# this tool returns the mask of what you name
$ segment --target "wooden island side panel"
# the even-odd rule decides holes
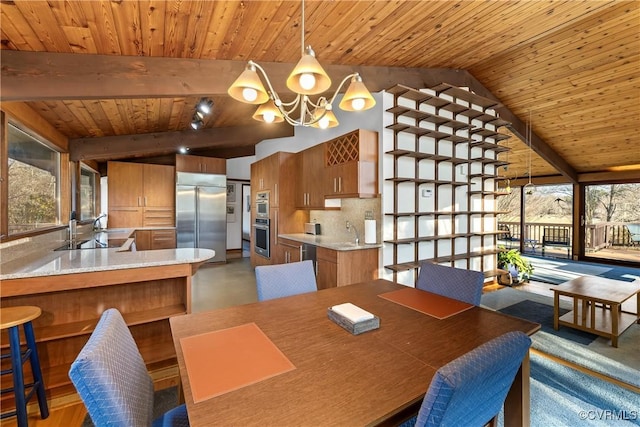
[[[0,292],[2,306],[36,305],[42,309],[42,315],[33,322],[48,399],[75,392],[68,375],[70,366],[88,340],[103,311],[109,308],[117,308],[124,316],[148,369],[174,365],[176,361],[168,317],[191,313],[191,277],[198,266],[187,263],[174,265],[158,266],[3,280]],[[8,351],[8,339],[6,331],[2,331],[0,347],[3,353]],[[2,397],[2,408],[14,407],[13,398],[8,394]],[[2,389],[11,386],[11,376],[2,376]],[[3,359],[2,369],[9,367]]]

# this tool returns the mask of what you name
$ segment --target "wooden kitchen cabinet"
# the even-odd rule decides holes
[[[322,184],[325,179],[325,168],[324,166],[325,148],[324,144],[320,144],[297,153],[296,164],[298,171],[296,183],[296,207],[303,209],[324,209],[325,186]]]
[[[143,195],[144,207],[169,207],[173,208],[175,205],[175,168],[172,166],[145,164],[143,165]]]
[[[174,229],[168,229],[166,230],[135,230],[135,236],[136,246],[137,250],[175,249],[176,247],[176,235]]]
[[[122,162],[108,162],[108,200],[109,208],[114,207],[141,207],[141,196],[144,192],[143,175],[143,168],[141,164]]]
[[[179,172],[201,173],[218,174],[226,174],[226,159],[202,156],[186,155],[176,155],[176,171]]]
[[[377,173],[377,164],[372,162],[365,162],[353,161],[332,166],[327,168],[327,175],[329,179],[328,191],[325,197],[332,198],[369,198],[376,197],[378,192]]]
[[[377,132],[359,129],[325,142],[326,152],[326,174],[328,178],[326,182],[325,193],[325,198],[367,198],[376,197],[378,193],[378,171],[377,167],[378,155],[378,136]]]
[[[277,248],[278,254],[277,252],[275,263],[281,264],[286,263],[298,262],[302,260],[302,243],[300,242],[287,239],[279,238]]]
[[[302,233],[304,222],[308,222],[308,211],[298,210],[295,206],[295,192],[297,176],[296,157],[295,153],[279,152],[251,164],[251,198],[252,202],[251,215],[251,223],[255,224],[256,215],[255,204],[257,193],[263,191],[269,191],[269,237],[270,254],[269,259],[255,252],[255,227],[252,227],[251,240],[251,262],[252,266],[276,264],[280,252],[278,234]]]
[[[171,166],[122,162],[108,162],[108,178],[109,224],[111,228],[162,226],[175,226],[175,168]]]
[[[255,200],[255,192],[260,191],[270,191],[269,199],[270,207],[278,207],[280,198],[280,177],[281,165],[288,156],[295,156],[291,153],[279,152],[251,164],[251,186],[253,195],[252,199]]]
[[[317,273],[316,280],[318,289],[324,289],[339,286],[344,286],[373,279],[377,279],[378,257],[378,248],[365,249],[359,250],[338,251],[322,247],[317,247],[316,257],[317,267]]]

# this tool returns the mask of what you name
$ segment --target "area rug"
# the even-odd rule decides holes
[[[553,306],[525,299],[519,302],[498,310],[503,313],[517,317],[523,318],[541,324],[541,330],[554,335],[586,345],[592,343],[598,336],[593,334],[569,328],[561,327],[557,332],[553,327]],[[561,308],[559,310],[561,316],[569,312],[569,309]]]
[[[543,352],[637,387],[640,387],[640,358],[638,354],[640,339],[640,324],[634,324],[619,337],[618,348],[611,347],[609,339],[597,336],[593,339],[585,339],[585,333],[566,327],[560,327],[559,331],[553,330],[553,298],[511,288],[503,289],[483,295],[481,302],[482,306],[502,312],[506,309],[511,315],[533,321],[541,324],[541,330],[532,336],[533,348]],[[546,310],[529,310],[517,311],[519,307],[529,308],[533,306],[539,309],[540,305],[547,306],[546,315],[539,315]],[[571,302],[560,300],[560,307],[563,311],[571,309]]]
[[[640,395],[624,388],[580,372],[535,354],[531,354],[530,386],[531,422],[531,427],[572,426],[629,426],[640,425]],[[502,412],[498,419],[498,426],[504,425]]]
[[[588,275],[630,282],[640,278],[640,269],[636,268],[615,266],[604,264],[589,262],[580,262],[534,256],[527,254],[526,258],[529,259],[534,267],[534,271],[531,280],[545,283],[556,284],[561,284],[580,276]]]

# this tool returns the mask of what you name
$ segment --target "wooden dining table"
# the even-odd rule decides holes
[[[408,287],[379,278],[371,281],[261,302],[172,317],[170,322],[181,378],[182,388],[191,426],[262,425],[266,426],[311,425],[352,426],[393,425],[412,413],[416,413],[437,369],[480,345],[509,331],[521,331],[530,335],[540,329],[538,324],[475,306],[443,319],[431,316],[384,298],[379,295]],[[215,369],[201,353],[198,358],[200,366],[197,374],[189,375],[181,342],[188,338],[254,323],[295,368],[253,383],[195,403],[191,383],[197,380],[216,381]],[[529,360],[527,355],[505,402],[505,426],[529,426]],[[355,336],[329,319],[327,313],[328,308],[348,301],[380,318],[379,328]]]

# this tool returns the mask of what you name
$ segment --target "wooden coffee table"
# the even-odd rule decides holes
[[[640,321],[640,282],[627,282],[591,276],[579,277],[556,287],[550,289],[554,291],[554,329],[558,330],[560,325],[566,326],[610,338],[613,347],[618,347],[618,336],[633,324]],[[573,310],[559,317],[559,301],[561,295],[573,298]],[[636,313],[621,311],[621,304],[635,295],[638,299]]]

